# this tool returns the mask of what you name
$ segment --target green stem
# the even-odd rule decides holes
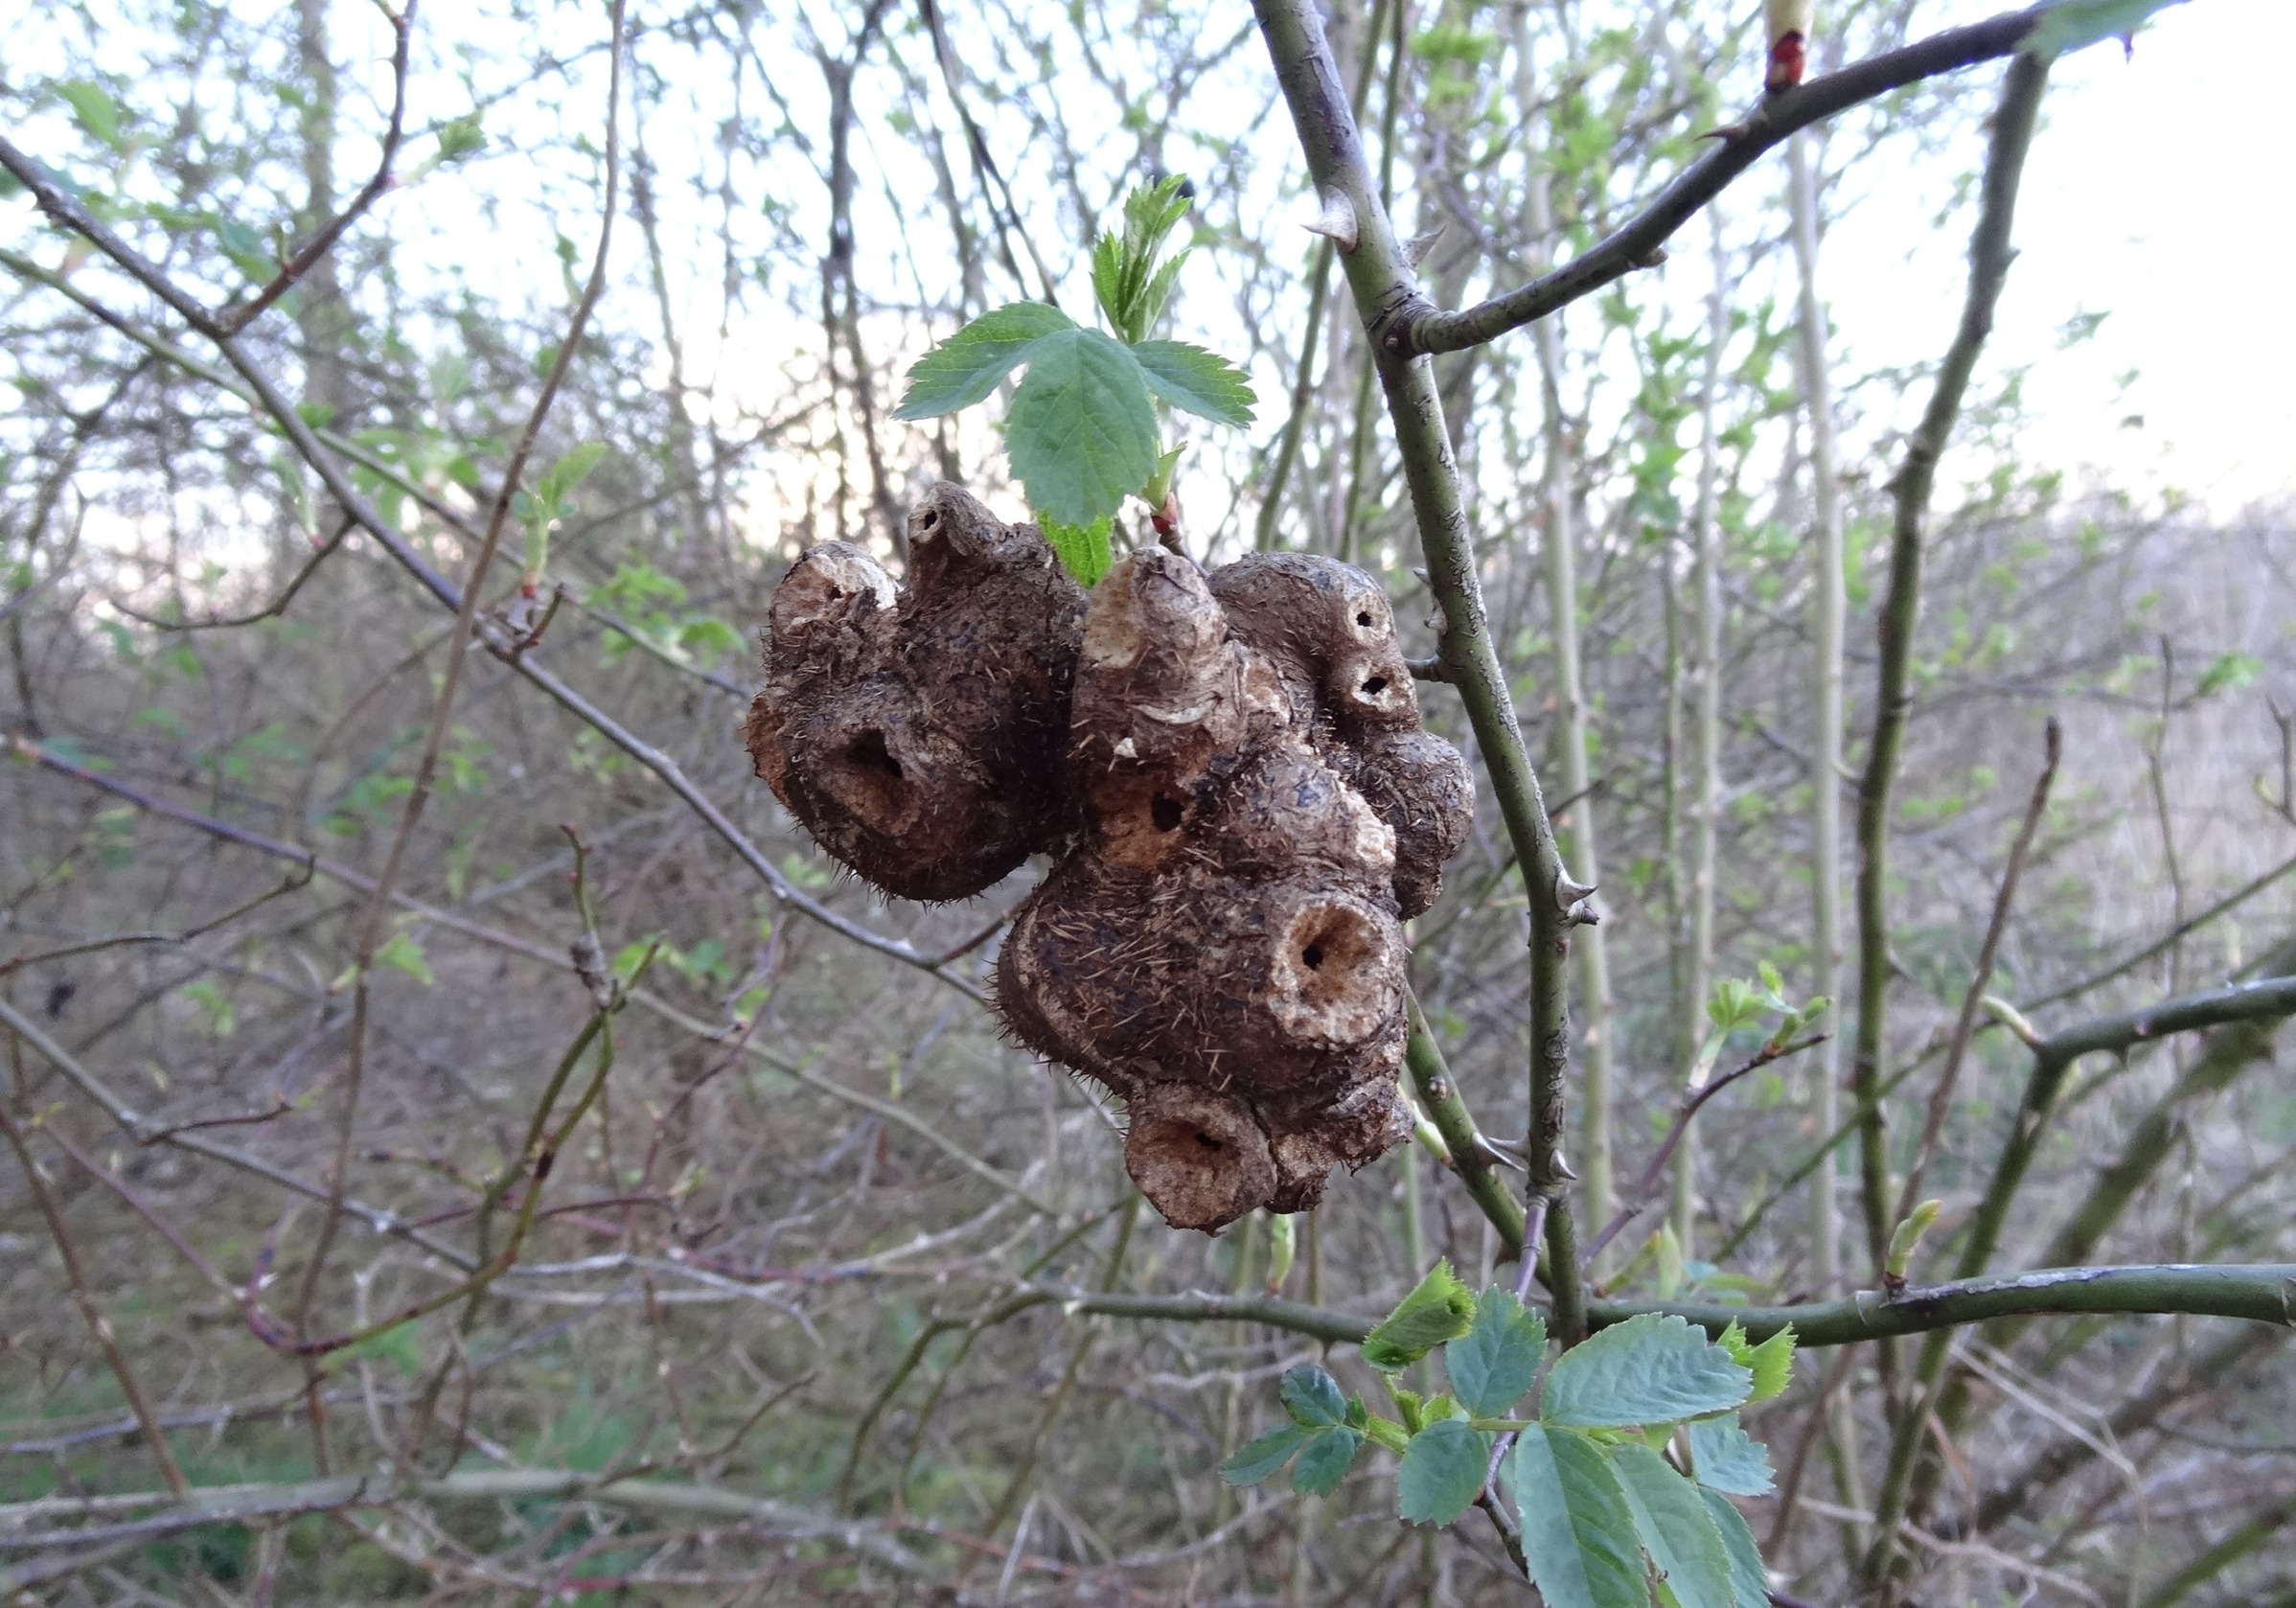
[[[1317,11],[1306,0],[1255,0],[1254,9],[1318,192],[1343,200],[1357,227],[1356,248],[1342,254],[1348,283],[1374,351],[1434,594],[1441,612],[1438,657],[1461,696],[1530,895],[1531,947],[1530,1188],[1549,1204],[1544,1219],[1559,1331],[1568,1343],[1585,1330],[1584,1296],[1576,1275],[1575,1232],[1563,1187],[1570,1177],[1561,1153],[1569,1045],[1567,1011],[1568,928],[1554,896],[1562,866],[1488,625],[1459,477],[1429,360],[1389,355],[1381,336],[1386,321],[1415,292],[1412,272],[1383,206]]]
[[[1509,1255],[1521,1254],[1525,1229],[1525,1213],[1491,1162],[1488,1146],[1458,1092],[1456,1083],[1414,996],[1406,998],[1411,1029],[1405,1060],[1418,1098],[1450,1155],[1451,1163],[1472,1199],[1496,1229]]]
[[[1802,1347],[1822,1347],[1954,1328],[2011,1316],[2103,1314],[2216,1316],[2296,1328],[2296,1262],[2230,1266],[2151,1265],[2059,1269],[1907,1289],[1894,1297],[1869,1291],[1831,1301],[1780,1306],[1750,1306],[1717,1302],[1595,1299],[1585,1305],[1589,1327],[1599,1330],[1643,1313],[1679,1316],[1717,1336],[1733,1321],[1756,1344],[1791,1325]],[[1255,1322],[1334,1344],[1359,1344],[1380,1320],[1277,1298],[1184,1294],[1093,1293],[1069,1287],[1030,1286],[999,1302],[984,1321],[1000,1322],[1033,1306],[1058,1303],[1069,1314],[1091,1313],[1144,1321]]]

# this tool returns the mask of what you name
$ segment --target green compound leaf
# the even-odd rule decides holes
[[[1633,1515],[1601,1450],[1588,1438],[1573,1432],[1533,1427],[1522,1432],[1507,1464],[1521,1515],[1523,1549],[1533,1578],[1549,1608],[1645,1608],[1650,1598]]]
[[[1484,1486],[1493,1436],[1471,1429],[1465,1420],[1453,1418],[1434,1423],[1412,1437],[1403,1454],[1397,1476],[1400,1517],[1408,1522],[1444,1527],[1458,1520],[1474,1503]]]
[[[1511,1292],[1494,1287],[1481,1297],[1469,1333],[1446,1345],[1445,1366],[1454,1394],[1472,1415],[1484,1417],[1502,1416],[1530,1390],[1542,1361],[1548,1334],[1542,1317],[1526,1311]]]
[[[2033,28],[2022,47],[2025,53],[2046,60],[2068,51],[2077,50],[2108,37],[2129,38],[2154,12],[2184,0],[2063,0]]]
[[[1447,1258],[1439,1259],[1418,1285],[1363,1342],[1362,1356],[1370,1367],[1385,1371],[1401,1371],[1435,1347],[1467,1333],[1477,1309],[1476,1298],[1455,1277]]]
[[[1774,1486],[1774,1477],[1767,1450],[1744,1433],[1735,1412],[1715,1419],[1692,1423],[1688,1428],[1693,1468],[1698,1482],[1712,1489],[1748,1497],[1766,1495]]]
[[[1230,1485],[1250,1485],[1258,1483],[1272,1477],[1313,1436],[1313,1432],[1292,1423],[1286,1423],[1253,1440],[1231,1455],[1220,1467],[1221,1478]]]
[[[1083,587],[1090,591],[1114,564],[1111,540],[1112,519],[1106,516],[1083,527],[1065,525],[1047,517],[1039,516],[1039,526],[1068,573]]]
[[[1734,1608],[1769,1608],[1768,1577],[1756,1543],[1742,1515],[1724,1496],[1704,1488],[1698,1492],[1722,1539],[1730,1560]]]
[[[1143,489],[1156,470],[1159,445],[1153,406],[1141,369],[1127,348],[1097,331],[1071,328],[1040,337],[1028,350],[1029,369],[1015,396],[1006,428],[1010,460],[1035,510],[1064,524],[1086,526],[1117,511],[1126,496]]]
[[[1740,1324],[1733,1321],[1715,1342],[1754,1374],[1754,1383],[1748,1405],[1768,1401],[1781,1394],[1791,1382],[1796,1345],[1795,1333],[1790,1323],[1756,1346],[1747,1339]]]
[[[1009,373],[1027,358],[1029,346],[1044,337],[1075,326],[1061,310],[1045,303],[1021,302],[991,310],[927,353],[909,371],[907,390],[893,417],[900,420],[922,420],[953,412],[983,401]]]
[[[1154,394],[1178,409],[1220,424],[1240,426],[1251,424],[1256,398],[1242,370],[1227,359],[1202,347],[1172,340],[1142,341],[1130,348]]]
[[[1326,1495],[1338,1485],[1346,1473],[1365,1438],[1351,1428],[1341,1426],[1319,1432],[1308,1443],[1293,1472],[1293,1490],[1304,1495]]]
[[[1610,1461],[1645,1549],[1662,1573],[1681,1608],[1734,1608],[1730,1557],[1719,1531],[1694,1485],[1678,1473],[1648,1446],[1629,1443],[1616,1449]]]
[[[1681,1317],[1644,1313],[1599,1332],[1560,1357],[1550,1373],[1542,1396],[1541,1418],[1548,1423],[1574,1427],[1619,1427],[1673,1422],[1736,1407],[1748,1399],[1753,1373]]]
[[[1280,1395],[1283,1405],[1295,1424],[1309,1430],[1344,1425],[1346,1418],[1346,1403],[1332,1376],[1320,1367],[1310,1366],[1295,1368],[1286,1373],[1280,1385]]]

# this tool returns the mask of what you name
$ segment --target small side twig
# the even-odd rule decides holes
[[[302,866],[275,887],[207,921],[179,931],[145,931],[112,934],[43,952],[17,954],[0,963],[0,978],[23,967],[120,947],[155,944],[172,945],[191,941],[241,918],[272,900],[305,887],[311,880],[317,865],[316,856],[307,858]]]
[[[113,1374],[135,1417],[170,1491],[180,1499],[189,1487],[113,1330],[87,1285],[78,1251],[50,1184],[25,1142],[22,1130],[4,1101],[0,1101],[0,1131],[14,1153],[58,1252],[65,1277],[84,1323],[103,1350]]]
[[[1965,993],[1943,1065],[1930,1098],[1920,1140],[1906,1175],[1893,1217],[1893,1224],[1903,1222],[1916,1204],[1926,1169],[1933,1159],[1950,1108],[1958,1078],[1986,992],[2025,863],[2042,819],[2061,757],[2062,730],[2054,715],[2047,722],[2044,740],[2045,760],[2009,855],[1971,982]]]
[[[1660,1183],[1665,1176],[1667,1166],[1695,1115],[1715,1094],[1753,1071],[1825,1042],[1826,1035],[1820,1034],[1784,1044],[1767,1043],[1753,1058],[1720,1077],[1712,1079],[1686,1094],[1665,1136],[1630,1190],[1624,1205],[1580,1252],[1580,1267],[1585,1270],[1619,1233],[1656,1202]]]
[[[106,600],[110,608],[130,619],[161,631],[182,633],[246,627],[283,615],[305,584],[344,542],[357,522],[346,517],[325,542],[319,543],[274,601],[258,610],[232,617],[212,616],[201,620],[172,620],[141,612],[113,597]]]
[[[392,29],[395,40],[393,56],[394,96],[376,172],[346,208],[325,223],[283,264],[278,273],[246,303],[218,316],[216,323],[227,334],[237,334],[287,293],[331,251],[345,231],[393,186],[393,168],[403,134],[412,26],[418,0],[409,0],[396,16],[385,7],[379,7]]]

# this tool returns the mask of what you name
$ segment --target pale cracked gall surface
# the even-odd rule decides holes
[[[1086,819],[1082,838],[1022,907],[999,956],[998,1007],[1023,1043],[1106,1085],[1128,1104],[1127,1171],[1174,1226],[1214,1230],[1262,1205],[1286,1213],[1316,1205],[1333,1165],[1363,1166],[1409,1131],[1394,1083],[1405,1041],[1405,947],[1394,892],[1395,834],[1317,748],[1274,657],[1240,640],[1202,575],[1185,560],[1156,550],[1123,559],[1094,591],[1076,678],[1068,770]]]
[[[835,540],[808,550],[782,581],[771,605],[766,684],[753,702],[746,734],[757,773],[826,851],[884,891],[911,899],[945,902],[974,896],[1058,839],[1073,816],[1058,783],[1084,598],[1033,525],[1007,526],[960,488],[943,482],[926,494],[907,517],[911,577],[903,588],[861,548]]]

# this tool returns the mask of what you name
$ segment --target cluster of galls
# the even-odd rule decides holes
[[[1056,863],[1020,908],[998,959],[997,1008],[1012,1033],[1030,1047],[1102,1083],[1128,1105],[1127,1172],[1174,1226],[1215,1230],[1261,1205],[1285,1213],[1315,1206],[1334,1164],[1361,1167],[1409,1132],[1395,1082],[1406,1036],[1404,919],[1428,908],[1473,816],[1472,782],[1458,751],[1424,730],[1385,595],[1360,569],[1307,555],[1255,556],[1205,575],[1187,559],[1157,549],[1121,558],[1086,601],[1033,525],[1005,526],[960,488],[940,484],[909,515],[910,582],[900,588],[864,551],[838,541],[813,548],[792,568],[773,600],[766,680],[746,728],[758,773],[827,851],[884,891],[924,901],[969,898],[1041,851]]]

